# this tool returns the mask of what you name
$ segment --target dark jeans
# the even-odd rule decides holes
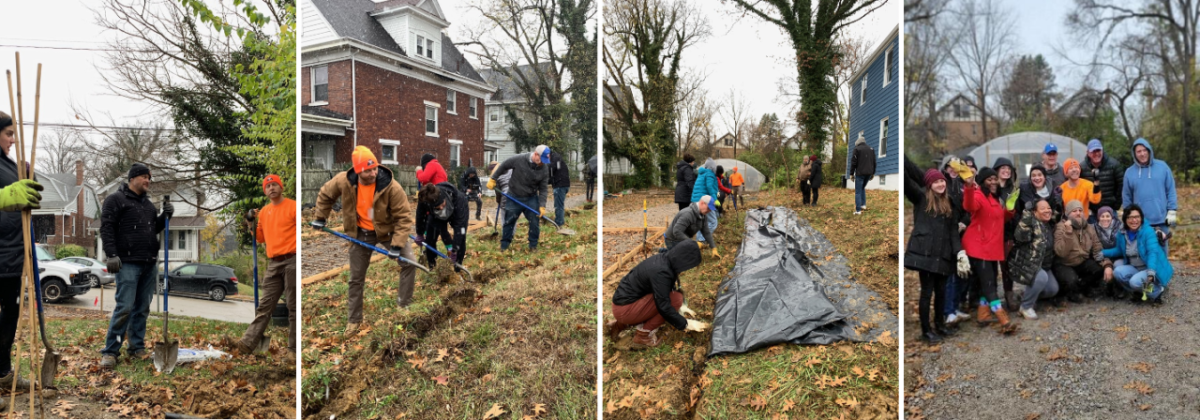
[[[1087,259],[1077,266],[1069,266],[1058,264],[1054,266],[1053,270],[1064,296],[1076,296],[1100,287],[1102,282],[1104,269],[1100,264],[1091,259]]]
[[[800,189],[802,196],[802,204],[806,205],[810,204],[810,200],[812,195],[812,190],[807,180],[800,182]]]
[[[947,298],[945,302],[945,306],[941,308],[945,316],[955,314],[964,299],[964,295],[966,291],[966,281],[958,277],[956,273],[947,277],[946,288]]]
[[[866,206],[865,189],[871,177],[865,176],[855,176],[855,211],[859,211]]]
[[[690,203],[682,202],[677,203],[679,210],[682,210],[686,208],[690,205]]]
[[[565,221],[564,215],[565,211],[565,200],[566,196],[569,191],[569,187],[557,187],[553,189],[555,212],[555,223],[562,227]]]
[[[468,212],[469,210],[469,202],[475,202],[477,209],[475,217],[477,219],[481,219],[481,214],[483,202],[479,193],[471,193],[466,195],[468,203]]]
[[[971,275],[975,285],[974,295],[972,300],[980,302],[980,304],[986,304],[994,306],[1000,303],[997,290],[997,281],[998,263],[995,261],[987,261],[970,257],[969,259],[972,271]]]
[[[595,179],[590,179],[586,181],[586,200],[591,202],[594,198],[595,186]]]
[[[116,289],[115,294],[116,306],[113,312],[107,334],[105,346],[101,353],[105,355],[118,356],[127,331],[129,336],[127,352],[146,349],[144,341],[150,304],[156,288],[158,269],[156,262],[124,262],[116,276]]]
[[[515,201],[519,201],[529,208],[534,208],[538,207],[538,196],[531,197],[516,197],[506,200],[504,208],[504,224],[502,229],[501,246],[501,250],[506,250],[512,242],[515,226],[519,218],[524,215],[529,224],[528,240],[530,249],[536,249],[540,235],[540,225],[539,216],[536,212],[523,207]]]
[[[932,296],[933,300],[934,316],[943,316],[938,309],[945,307],[946,283],[947,276],[920,270],[919,275],[921,286],[919,304],[919,317],[923,333],[929,333],[932,329],[930,318],[930,303]]]
[[[433,223],[427,226],[426,244],[436,248],[439,238],[444,245],[452,245],[456,253],[455,258],[457,263],[461,265],[466,253],[466,237],[465,232],[457,237],[459,240],[455,241],[455,237],[450,230],[452,228],[448,221],[435,220]],[[439,256],[428,248],[421,246],[426,258],[427,267],[431,269],[437,265]],[[461,271],[458,267],[454,267],[455,272]]]
[[[11,361],[11,354],[20,315],[19,302],[21,283],[19,277],[0,281],[0,376],[12,370]]]

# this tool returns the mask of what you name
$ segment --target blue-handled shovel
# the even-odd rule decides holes
[[[564,235],[573,236],[577,233],[574,230],[560,226],[552,219],[546,215],[539,216],[555,227],[557,233]],[[503,195],[517,204],[533,213],[537,214],[540,212],[534,209],[533,209],[509,195],[497,190],[496,192]]]
[[[169,267],[169,229],[170,217],[165,219],[164,234],[164,261],[163,314],[164,322],[163,341],[155,344],[153,351],[153,362],[157,371],[170,374],[177,365],[179,345],[178,341],[169,336],[169,308],[168,304],[169,290],[169,278],[170,274]],[[169,202],[169,195],[165,195],[164,200],[164,205]]]
[[[474,282],[472,273],[464,266],[460,264],[456,261],[451,259],[445,254],[437,250],[435,246],[430,245],[427,243],[422,242],[421,244],[426,248],[434,253],[440,257],[445,259],[451,262],[454,266],[458,268],[464,272],[468,275],[468,281]],[[416,242],[416,238],[414,235],[410,235],[410,239]]]
[[[319,229],[325,232],[329,233],[346,240],[374,251],[388,256],[389,257],[413,266],[427,273],[431,271],[428,268],[415,261],[399,256],[394,255],[386,250],[351,237],[343,233],[331,230],[331,229],[322,226]]]

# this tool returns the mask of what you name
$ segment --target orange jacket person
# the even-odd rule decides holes
[[[738,171],[738,167],[734,166],[729,177],[730,184],[732,187],[732,199],[731,201],[736,212],[738,206],[738,201],[743,192],[744,178]]]
[[[1081,167],[1079,162],[1072,158],[1066,160],[1063,165],[1063,170],[1067,178],[1061,185],[1063,203],[1068,203],[1073,200],[1078,200],[1083,206],[1083,215],[1086,221],[1089,215],[1089,203],[1093,205],[1100,203],[1101,198],[1101,194],[1098,187],[1090,181],[1085,179],[1081,179]]]
[[[263,191],[271,201],[260,210],[250,210],[245,217],[246,222],[254,229],[256,242],[265,244],[266,255],[269,260],[267,269],[262,281],[263,294],[261,303],[256,310],[254,319],[236,345],[241,354],[250,354],[257,346],[270,322],[281,295],[285,299],[289,315],[288,350],[294,354],[296,350],[296,296],[297,202],[282,195],[283,183],[279,176],[271,174],[263,179]]]

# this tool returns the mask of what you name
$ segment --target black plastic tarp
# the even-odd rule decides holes
[[[745,235],[732,272],[719,284],[709,357],[729,353],[742,353],[781,343],[804,344],[828,344],[842,340],[870,342],[886,330],[896,336],[897,320],[879,295],[854,281],[846,258],[836,250],[831,242],[790,209],[781,206],[748,210],[745,222]]]

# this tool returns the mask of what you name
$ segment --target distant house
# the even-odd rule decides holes
[[[485,69],[479,72],[484,79],[498,90],[485,100],[484,114],[485,118],[485,161],[502,161],[518,153],[515,143],[509,136],[509,130],[514,126],[505,107],[523,104],[527,102],[514,81],[498,71]],[[533,77],[533,66],[524,65],[509,71]],[[543,70],[549,70],[548,66],[543,66]],[[522,114],[518,114],[518,118],[525,118]]]
[[[80,246],[88,251],[88,256],[94,256],[95,235],[87,228],[93,221],[98,219],[100,211],[99,202],[95,191],[84,184],[84,169],[82,160],[76,160],[74,173],[35,174],[39,182],[45,188],[42,192],[41,208],[32,211],[34,236],[36,241],[53,247],[64,244],[72,244]]]
[[[170,260],[173,266],[177,263],[199,262],[200,258],[200,233],[207,226],[205,213],[197,208],[197,203],[203,204],[206,196],[189,185],[164,182],[153,182],[149,195],[156,209],[161,209],[164,195],[170,195],[174,213],[170,223]],[[89,223],[89,230],[95,237],[94,256],[103,262],[107,257],[103,250],[103,241],[99,234],[101,221],[99,217]],[[97,190],[97,199],[101,206],[108,195],[119,192],[120,188],[129,181],[124,177],[120,177]],[[159,262],[163,257],[163,250],[159,250]]]
[[[999,136],[999,120],[981,110],[975,102],[962,94],[958,94],[948,101],[936,111],[942,137],[946,141],[945,149],[951,151],[975,147]],[[988,138],[984,138],[983,127],[983,115],[987,115]]]
[[[485,100],[495,92],[442,31],[450,25],[437,0],[301,0],[299,6],[304,23],[301,38],[301,105],[302,159],[305,164],[318,168],[349,162],[352,149],[361,145],[371,149],[383,164],[418,165],[423,154],[432,152],[448,170],[473,160],[478,166],[485,154],[483,105]]]
[[[849,122],[850,134],[847,139],[851,152],[854,147],[854,142],[861,134],[877,156],[875,179],[866,186],[872,189],[900,190],[901,185],[898,156],[902,153],[899,147],[899,135],[902,126],[899,114],[900,71],[898,55],[900,51],[898,44],[899,25],[875,48],[862,68],[850,78],[851,94],[849,112]],[[847,153],[847,177],[850,178],[849,163],[852,153]],[[849,186],[854,185],[848,180]]]
[[[745,153],[748,147],[745,141],[737,141],[735,136],[731,133],[727,133],[716,140],[713,150],[713,159],[736,159],[737,155]]]

